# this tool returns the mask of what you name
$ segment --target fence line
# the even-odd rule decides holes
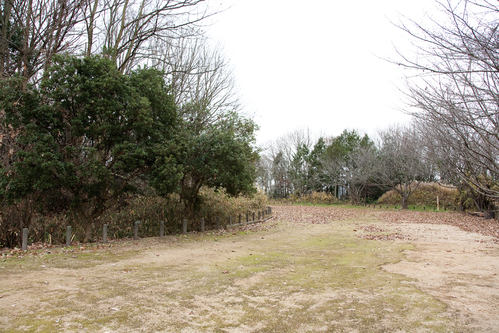
[[[266,221],[272,217],[272,208],[268,206],[266,210],[258,211],[258,220],[255,220],[255,212],[252,212],[253,220],[249,220],[250,213],[246,213],[246,222],[241,222],[241,213],[238,217],[238,223],[232,225],[232,216],[227,217],[229,222],[226,226],[227,230],[241,226],[258,223]],[[23,228],[22,247],[22,251],[27,251],[29,228]],[[66,231],[66,245],[67,247],[71,246],[72,238],[72,226],[67,226]],[[139,239],[139,226],[142,221],[134,221],[134,234],[133,239],[135,240]],[[103,224],[103,244],[108,242],[107,236],[108,232],[108,224]],[[183,219],[182,226],[182,234],[187,234],[188,230],[187,225],[187,219]],[[164,221],[160,221],[159,236],[164,238]],[[205,219],[201,218],[200,232],[205,232]],[[220,217],[217,217],[216,226],[216,230],[220,230]]]

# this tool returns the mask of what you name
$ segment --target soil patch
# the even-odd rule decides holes
[[[263,224],[221,232],[115,242],[109,246],[89,246],[29,251],[25,253],[5,253],[0,260],[0,331],[5,332],[358,332],[451,332],[490,332],[499,327],[496,317],[499,297],[499,248],[494,227],[489,226],[480,231],[475,228],[482,222],[476,220],[472,231],[459,228],[468,217],[449,213],[414,214],[407,212],[330,207],[274,206],[275,218]]]

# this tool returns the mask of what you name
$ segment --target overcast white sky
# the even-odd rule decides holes
[[[210,36],[221,44],[233,68],[246,111],[254,113],[256,121],[261,128],[257,136],[258,143],[262,144],[298,129],[309,129],[313,134],[338,135],[345,129],[354,129],[370,133],[394,123],[404,123],[409,117],[400,112],[402,96],[397,87],[403,84],[403,70],[381,59],[394,56],[394,45],[403,48],[408,38],[389,21],[398,22],[401,14],[419,21],[425,13],[432,10],[434,1],[368,0],[346,1],[316,0],[305,1],[285,0],[213,0],[211,5],[228,9],[215,17],[215,21],[208,31]]]

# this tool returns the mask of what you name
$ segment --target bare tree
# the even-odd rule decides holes
[[[335,195],[339,195],[336,192],[336,188],[340,186],[345,186],[345,183],[343,175],[343,165],[342,160],[335,157],[329,156],[323,156],[320,161],[321,165],[320,174],[321,182],[324,186],[335,189]]]
[[[62,0],[58,1],[52,0],[5,0],[3,4],[0,46],[0,68],[2,77],[7,77],[16,73],[27,79],[39,79],[39,73],[50,66],[53,56],[58,53],[71,51],[75,47],[80,33],[76,32],[75,28],[82,19],[82,14],[86,6],[87,0]]]
[[[487,188],[487,194],[494,186],[494,181],[492,177],[488,176],[488,170],[469,162],[469,148],[443,124],[439,126],[432,125],[427,122],[417,118],[415,124],[421,138],[423,138],[428,163],[432,166],[439,182],[441,185],[451,184],[457,188],[460,192],[465,192],[468,198],[471,198],[476,208],[480,211],[488,209],[491,203],[488,195],[484,194],[484,191],[474,185],[478,181],[482,187]],[[459,202],[461,209],[464,208],[464,198]]]
[[[376,175],[376,169],[372,167],[377,163],[377,156],[375,148],[371,146],[361,147],[355,151],[350,155],[349,162],[345,166],[344,170],[345,180],[349,195],[354,204],[358,205],[361,201],[363,192],[367,186],[373,183],[373,179]]]
[[[10,27],[9,29],[10,24],[12,8],[12,2],[9,0],[4,0],[2,4],[0,4],[0,41],[0,79],[5,76],[5,69],[10,67],[10,55],[8,51],[12,46],[8,44],[12,37],[12,32]]]
[[[272,161],[267,155],[262,155],[258,161],[256,165],[257,171],[257,181],[261,189],[269,196],[272,186]]]
[[[17,73],[28,79],[36,82],[44,71],[49,67],[55,54],[66,52],[71,54],[88,56],[97,53],[103,53],[114,59],[122,72],[128,72],[139,64],[147,62],[154,54],[154,45],[161,43],[168,43],[177,38],[198,35],[200,22],[214,13],[208,14],[207,2],[203,0],[94,0],[4,0],[0,6],[0,68],[2,77],[7,77]]]
[[[499,198],[499,187],[496,186],[499,176],[499,42],[497,34],[499,7],[496,1],[452,1],[438,2],[447,19],[438,19],[425,26],[410,21],[400,27],[413,37],[416,55],[411,57],[403,55],[400,64],[421,74],[408,80],[408,91],[409,103],[417,109],[412,113],[418,120],[419,128],[427,133],[427,137],[431,138],[428,147],[443,173],[457,184],[463,181],[475,191],[491,198]]]
[[[431,169],[426,162],[425,154],[423,146],[420,141],[414,128],[398,126],[390,128],[379,133],[379,142],[378,147],[379,155],[378,162],[376,166],[377,178],[381,185],[394,190],[400,194],[402,207],[404,210],[408,208],[407,202],[409,197],[418,187],[420,183],[431,179],[432,175]]]
[[[301,129],[302,130],[296,130],[266,144],[262,153],[271,163],[272,190],[277,197],[286,197],[290,194],[295,194],[300,195],[306,192],[310,189],[309,174],[311,164],[308,159],[310,152],[313,148],[314,140],[310,131]]]
[[[229,61],[224,55],[222,47],[218,45],[213,45],[203,36],[177,38],[160,49],[155,66],[164,71],[168,77],[175,97],[176,104],[180,106],[180,112],[182,117],[190,122],[193,126],[197,126],[199,131],[219,121],[233,112],[241,112],[241,106],[237,87]]]
[[[214,13],[209,14],[204,0],[170,0],[166,1],[156,0],[96,0],[92,6],[88,6],[85,16],[86,40],[85,54],[89,55],[95,52],[102,52],[114,59],[122,72],[128,72],[138,64],[146,62],[155,55],[154,45],[168,43],[177,38],[199,34],[197,24]]]

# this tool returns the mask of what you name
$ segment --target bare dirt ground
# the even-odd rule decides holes
[[[114,242],[108,245],[33,250],[26,253],[6,250],[0,258],[0,332],[389,332],[498,332],[499,270],[498,222],[452,213],[425,213],[327,207],[288,206],[274,208],[274,218],[269,222],[232,231]]]
[[[383,267],[386,271],[403,275],[415,279],[410,282],[426,293],[432,295],[449,307],[448,311],[461,323],[475,331],[494,332],[499,330],[499,280],[497,276],[499,269],[498,247],[496,242],[489,237],[463,231],[454,226],[404,223],[397,226],[396,230],[400,233],[408,235],[411,243],[415,244],[415,249],[406,251],[406,258],[397,263],[387,265]]]

